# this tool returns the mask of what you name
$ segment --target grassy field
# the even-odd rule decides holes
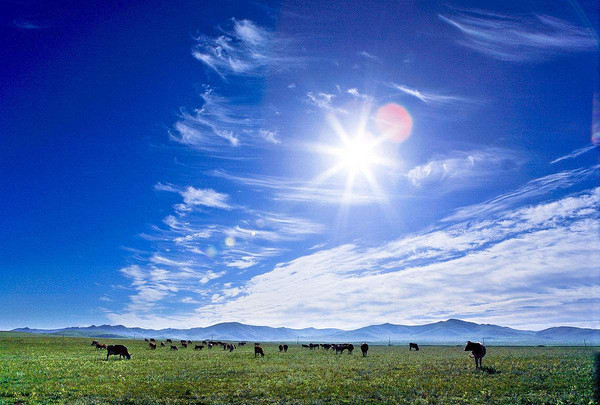
[[[576,347],[489,347],[484,362],[485,371],[474,371],[474,363],[460,347],[424,346],[420,352],[409,352],[407,347],[371,346],[368,357],[363,358],[357,348],[353,355],[339,355],[321,350],[311,351],[292,344],[287,354],[279,354],[276,345],[264,344],[265,358],[254,358],[252,343],[231,353],[218,349],[195,351],[191,348],[172,352],[163,347],[151,352],[143,341],[100,340],[106,343],[127,345],[133,359],[120,361],[117,356],[106,362],[106,351],[90,347],[91,339],[52,337],[0,333],[0,403],[145,403],[394,403],[426,404],[449,403],[556,404],[593,404],[594,376],[594,355],[599,349]]]

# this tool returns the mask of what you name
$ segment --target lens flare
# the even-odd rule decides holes
[[[209,258],[213,258],[217,255],[217,251],[215,247],[211,245],[209,245],[206,250],[205,252],[206,254]]]
[[[229,236],[225,238],[225,245],[228,247],[234,247],[236,242],[234,237],[230,236]]]
[[[379,108],[376,115],[376,122],[381,133],[388,139],[398,143],[404,142],[411,134],[413,122],[412,118],[405,108],[395,103],[389,103]]]

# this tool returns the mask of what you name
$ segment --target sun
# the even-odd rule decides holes
[[[357,135],[354,139],[348,140],[346,144],[336,150],[336,154],[340,164],[344,166],[348,170],[352,172],[370,170],[371,166],[377,162],[378,158],[374,150],[374,144],[370,143],[358,136]]]

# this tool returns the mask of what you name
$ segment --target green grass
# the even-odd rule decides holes
[[[520,404],[593,404],[594,349],[577,347],[489,347],[484,362],[485,371],[475,371],[473,360],[459,347],[424,346],[420,352],[409,352],[408,347],[371,346],[368,357],[363,358],[358,348],[353,355],[338,355],[320,350],[310,351],[291,344],[287,354],[279,354],[276,345],[264,344],[266,358],[254,358],[252,343],[231,353],[218,349],[194,351],[192,347],[173,352],[161,347],[152,352],[143,341],[101,340],[106,343],[127,345],[133,359],[120,361],[117,356],[106,362],[106,351],[90,347],[91,339],[0,333],[0,404],[27,403],[74,403],[85,404],[108,403],[313,403],[353,403],[460,404],[483,403]]]

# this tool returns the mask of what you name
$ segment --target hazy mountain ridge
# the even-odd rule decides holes
[[[587,344],[596,345],[600,344],[600,330],[562,326],[549,328],[541,331],[520,330],[491,324],[480,324],[454,319],[429,324],[412,326],[391,324],[372,325],[348,331],[334,328],[320,329],[312,328],[296,329],[281,327],[256,326],[233,322],[221,323],[206,327],[199,327],[187,329],[176,329],[170,328],[157,330],[134,327],[130,328],[120,325],[106,325],[83,327],[72,327],[48,330],[24,328],[13,329],[13,332],[21,332],[97,338],[151,338],[164,339],[168,338],[197,340],[212,339],[242,341],[275,341],[356,342],[360,341],[405,343],[411,341],[435,344],[452,344],[463,343],[467,340],[485,341],[492,344],[561,344],[580,345]]]

